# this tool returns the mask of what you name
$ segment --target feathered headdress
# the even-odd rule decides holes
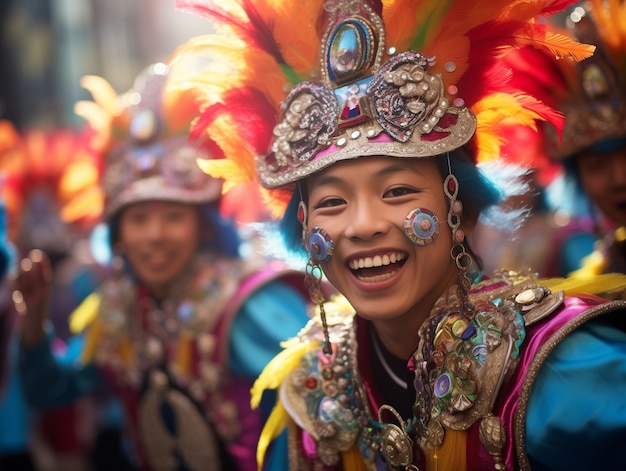
[[[23,219],[26,212],[25,207],[35,192],[44,189],[54,198],[61,220],[87,229],[97,222],[102,210],[103,196],[98,184],[101,171],[99,156],[92,151],[88,143],[91,135],[88,131],[77,132],[69,129],[45,130],[28,130],[20,134],[9,121],[0,121],[0,173],[2,181],[0,188],[7,210],[9,239],[17,244]]]
[[[593,56],[577,64],[563,61],[551,80],[554,86],[552,91],[556,106],[566,116],[566,124],[560,137],[553,130],[546,126],[548,150],[550,156],[557,161],[568,158],[593,145],[603,141],[626,137],[626,4],[621,0],[590,0],[579,4],[566,18],[566,34],[578,40],[596,45],[596,51]]]
[[[222,182],[202,172],[196,164],[196,160],[205,160],[222,153],[213,141],[207,137],[192,145],[188,140],[189,125],[198,112],[196,96],[193,89],[165,92],[165,84],[170,74],[170,69],[167,65],[160,63],[149,66],[136,78],[133,88],[126,93],[118,95],[104,78],[97,76],[82,77],[82,86],[92,93],[94,101],[79,101],[75,107],[76,113],[85,118],[95,133],[91,145],[102,155],[104,170],[102,185],[105,197],[104,216],[108,219],[124,206],[131,203],[155,199],[195,203],[212,202],[220,197]]]
[[[178,8],[209,18],[217,26],[217,34],[194,38],[173,54],[172,62],[190,54],[207,54],[212,60],[207,73],[178,81],[173,87],[202,89],[205,106],[191,133],[196,137],[208,132],[223,150],[227,158],[200,165],[209,174],[226,179],[225,192],[233,184],[255,178],[255,169],[263,186],[268,188],[268,201],[276,214],[281,214],[291,195],[294,182],[339,160],[377,154],[405,157],[424,157],[437,155],[468,144],[477,162],[499,157],[502,140],[498,126],[509,118],[530,127],[538,120],[548,120],[561,127],[563,118],[546,105],[509,85],[510,70],[498,60],[511,50],[528,45],[547,50],[556,57],[578,60],[591,56],[593,48],[549,31],[540,19],[574,2],[567,0],[497,0],[486,2],[466,0],[327,0],[300,2],[268,0],[215,1],[175,0]]]

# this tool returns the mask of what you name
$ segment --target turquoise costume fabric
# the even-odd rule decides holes
[[[600,321],[591,321],[565,338],[548,358],[537,379],[530,397],[527,419],[527,454],[535,458],[530,462],[533,470],[544,471],[558,469],[585,470],[597,469],[608,470],[626,469],[626,334]],[[554,451],[565,447],[571,450],[569,454],[563,455]],[[616,400],[616,391],[622,390],[624,400]]]

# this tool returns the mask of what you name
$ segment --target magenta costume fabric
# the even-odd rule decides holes
[[[593,296],[580,297],[566,297],[563,306],[551,316],[539,323],[527,328],[524,346],[521,352],[519,362],[510,379],[506,381],[500,393],[495,412],[500,417],[509,438],[506,447],[505,461],[509,469],[520,469],[516,454],[516,446],[521,454],[526,455],[526,409],[534,405],[527,403],[539,370],[546,360],[550,352],[566,337],[583,324],[608,312],[606,300]],[[493,460],[481,445],[478,435],[478,427],[474,426],[470,431],[468,442],[468,469],[473,470],[493,469]],[[625,305],[621,302],[621,308],[626,309]],[[612,311],[617,310],[613,306]]]

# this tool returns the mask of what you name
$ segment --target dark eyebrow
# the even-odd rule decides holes
[[[396,173],[408,170],[417,173],[421,173],[416,166],[410,164],[409,162],[400,161],[382,169],[378,174],[382,176]]]
[[[398,160],[398,161],[384,167],[376,174],[379,176],[383,176],[390,175],[408,170],[418,174],[421,173],[416,165],[411,165],[410,162],[406,162]],[[322,175],[317,177],[312,178],[308,185],[307,185],[309,189],[320,187],[325,185],[340,184],[342,183],[343,179],[332,175]]]

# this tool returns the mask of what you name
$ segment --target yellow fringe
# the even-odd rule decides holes
[[[278,401],[264,425],[257,444],[257,456],[256,454],[258,469],[259,471],[262,469],[267,449],[272,441],[285,429],[288,423],[289,417],[285,409],[280,401]]]
[[[579,270],[566,278],[553,278],[539,279],[538,283],[549,288],[551,291],[555,292],[562,289],[566,295],[587,294],[601,294],[615,292],[622,292],[626,290],[626,274],[615,273],[601,274],[595,274],[587,272],[583,270]]]
[[[304,354],[315,348],[319,348],[319,342],[296,343],[294,342],[274,357],[265,367],[253,385],[251,391],[251,404],[252,408],[256,408],[260,403],[264,391],[268,389],[276,389],[280,386],[287,375],[296,368]]]
[[[87,296],[79,306],[70,314],[69,323],[69,327],[72,334],[77,334],[83,331],[89,324],[93,322],[97,315],[100,304],[100,296],[94,292]]]
[[[295,339],[282,343],[285,348],[268,363],[251,388],[251,408],[258,408],[264,391],[270,389],[277,389],[285,379],[288,374],[296,368],[304,354],[311,350],[320,346],[319,342],[300,342]],[[259,471],[262,467],[267,449],[270,444],[281,432],[287,425],[289,417],[281,402],[278,400],[263,428],[257,446],[257,462]]]
[[[426,469],[436,471],[463,471],[467,470],[466,452],[467,435],[467,431],[461,431],[446,429],[442,445],[433,450],[432,449],[427,452],[426,462]]]
[[[84,363],[88,363],[92,361],[97,347],[99,338],[101,337],[102,331],[102,324],[100,320],[96,318],[90,325],[89,329],[87,331],[86,336],[85,343],[82,354],[82,359]]]
[[[192,345],[193,340],[189,333],[183,330],[181,330],[178,341],[176,360],[176,364],[177,372],[185,378],[189,378],[192,373],[191,369]]]
[[[119,348],[120,355],[126,368],[130,368],[133,366],[134,362],[135,355],[135,351],[131,342],[126,335],[124,338],[120,340],[118,348]]]
[[[341,468],[345,471],[367,471],[365,464],[357,445],[355,445],[347,451],[342,453],[342,461],[343,467]]]

